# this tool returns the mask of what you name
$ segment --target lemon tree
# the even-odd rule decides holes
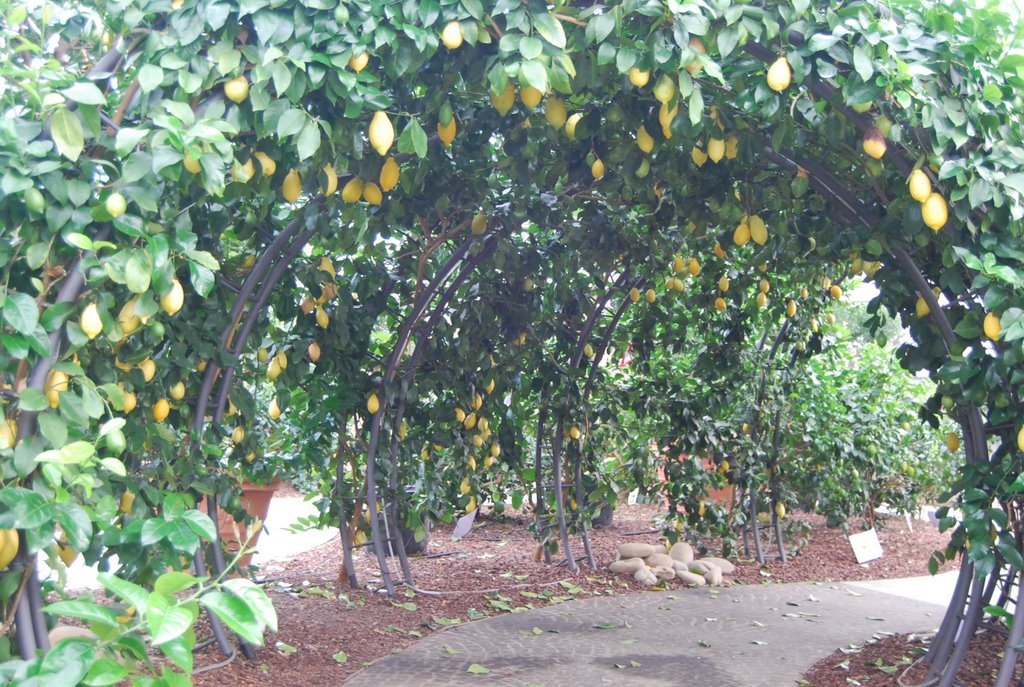
[[[600,363],[609,349],[653,363],[678,340],[665,321],[712,329],[699,373],[708,395],[732,373],[757,374],[747,352],[765,335],[806,350],[826,303],[840,298],[851,276],[862,273],[880,288],[874,306],[900,318],[912,336],[898,354],[906,369],[930,371],[939,385],[923,414],[957,419],[965,466],[949,490],[963,516],[944,515],[963,576],[930,658],[932,675],[951,685],[966,642],[989,600],[967,592],[972,578],[996,580],[1021,568],[1020,493],[1018,367],[1024,330],[1021,312],[1019,69],[1024,65],[1009,18],[994,8],[928,2],[885,11],[861,4],[636,1],[547,5],[516,0],[420,2],[141,2],[26,4],[5,8],[2,154],[3,384],[1,528],[18,530],[21,549],[0,586],[17,629],[7,675],[39,675],[71,662],[34,657],[44,621],[41,604],[13,601],[21,578],[38,600],[30,556],[69,547],[93,563],[120,554],[122,576],[164,595],[175,591],[163,575],[213,536],[211,522],[191,508],[198,499],[237,510],[237,475],[263,476],[276,426],[293,418],[318,434],[298,455],[322,483],[324,513],[352,520],[365,502],[375,552],[384,560],[379,505],[390,510],[410,482],[444,515],[473,512],[488,495],[526,498],[539,483],[554,516],[537,531],[572,560],[567,533],[587,520],[571,513],[595,460],[590,439],[622,406],[642,418],[648,399],[671,392],[661,418],[686,418],[688,387],[653,369],[630,377]],[[73,662],[72,683],[111,668],[142,635],[187,673],[187,630],[202,603],[249,643],[271,619],[256,591],[201,587],[202,595],[180,607],[167,600],[140,612],[141,622]],[[111,580],[109,590],[127,602],[138,592]],[[999,680],[1008,685],[1019,628]],[[105,624],[79,607],[52,610]],[[739,476],[763,461],[752,450]]]

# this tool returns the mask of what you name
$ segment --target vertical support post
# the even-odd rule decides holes
[[[571,547],[565,515],[565,507],[563,489],[562,464],[561,456],[563,439],[564,421],[560,418],[557,423],[552,441],[552,462],[554,474],[553,482],[556,502],[556,518],[565,555],[568,569],[572,572],[579,572]]]

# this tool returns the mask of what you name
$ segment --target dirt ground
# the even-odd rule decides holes
[[[479,517],[471,533],[456,541],[451,538],[452,525],[435,526],[427,554],[411,559],[416,589],[401,588],[401,598],[393,600],[375,590],[381,585],[378,567],[366,552],[356,559],[361,589],[339,584],[340,545],[336,540],[261,572],[279,615],[279,633],[268,636],[255,661],[239,659],[215,668],[222,658],[212,646],[197,658],[196,666],[214,668],[195,675],[198,687],[260,687],[292,683],[312,687],[337,686],[363,667],[431,633],[485,617],[595,595],[619,595],[647,590],[636,582],[607,572],[603,567],[615,558],[616,545],[625,541],[658,543],[658,531],[652,531],[657,507],[640,505],[617,508],[613,525],[590,533],[598,570],[590,570],[584,561],[576,574],[564,566],[535,561],[536,546],[529,532],[527,515],[494,520]],[[868,565],[857,565],[843,531],[826,529],[821,518],[797,514],[789,519],[808,523],[810,530],[806,544],[785,565],[777,561],[764,566],[740,558],[732,583],[747,584],[806,581],[830,581],[903,577],[927,574],[927,560],[932,551],[945,545],[947,539],[929,524],[918,522],[911,533],[903,519],[892,518],[878,534],[886,557]],[[579,539],[573,539],[574,554],[583,555]],[[393,563],[393,577],[400,580],[397,561]],[[713,554],[714,541],[706,543]]]

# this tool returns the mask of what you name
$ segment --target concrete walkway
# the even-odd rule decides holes
[[[558,687],[564,685],[605,685],[645,687],[684,685],[716,685],[724,687],[781,687],[794,684],[808,667],[840,647],[870,639],[877,632],[911,632],[935,630],[945,608],[858,586],[799,583],[641,593],[623,597],[596,597],[470,623],[434,635],[372,665],[347,681],[345,687],[443,687],[482,685]]]

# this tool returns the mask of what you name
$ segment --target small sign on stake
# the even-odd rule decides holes
[[[881,545],[878,539],[876,530],[873,528],[866,531],[849,535],[848,538],[858,563],[861,564],[883,557],[883,553]]]

